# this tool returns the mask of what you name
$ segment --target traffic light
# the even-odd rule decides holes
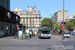
[[[65,26],[66,26],[66,22],[62,22],[61,21],[61,26]],[[62,24],[64,23],[64,25]]]

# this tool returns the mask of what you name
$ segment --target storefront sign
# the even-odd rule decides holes
[[[18,16],[16,16],[16,20],[18,21]]]
[[[11,16],[10,12],[7,13],[7,14],[7,15],[10,20]]]

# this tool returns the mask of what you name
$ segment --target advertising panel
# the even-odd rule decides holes
[[[22,31],[18,31],[18,38],[22,38],[23,31],[22,33]]]

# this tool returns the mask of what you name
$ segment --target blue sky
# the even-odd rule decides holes
[[[36,6],[37,9],[40,10],[41,14],[42,17],[43,15],[43,18],[47,17],[51,17],[50,14],[52,15],[53,14],[59,10],[63,10],[63,0],[10,0],[10,8],[11,10],[15,10],[15,8],[26,9],[27,9],[27,6],[34,6],[32,7]],[[69,13],[69,15],[73,15],[75,12],[75,0],[65,0],[65,4],[64,9],[68,11]]]

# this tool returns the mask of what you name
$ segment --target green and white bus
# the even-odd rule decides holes
[[[38,38],[51,38],[51,30],[49,29],[38,29]]]

